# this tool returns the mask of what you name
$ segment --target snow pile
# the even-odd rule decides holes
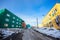
[[[34,29],[44,34],[51,36],[55,38],[60,38],[60,30],[57,30],[53,28],[36,28]]]
[[[13,34],[15,32],[7,30],[2,30],[2,34],[5,34],[2,36],[6,37]]]

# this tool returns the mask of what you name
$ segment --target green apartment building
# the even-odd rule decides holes
[[[0,28],[23,28],[22,23],[23,22],[25,21],[13,14],[13,13],[6,9],[2,9],[1,11],[0,9]]]

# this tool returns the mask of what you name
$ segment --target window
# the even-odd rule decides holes
[[[51,24],[51,22],[48,23]]]
[[[18,22],[18,19],[17,20]]]
[[[18,24],[18,22],[15,23]]]
[[[14,25],[11,26],[14,27]]]
[[[20,21],[21,23],[21,20]]]
[[[20,22],[19,25],[21,24]]]
[[[53,10],[56,12],[57,12],[57,9]]]
[[[7,14],[8,17],[11,17],[9,16],[11,15]]]
[[[48,15],[51,16],[51,14]]]
[[[54,11],[54,15],[57,11],[57,10],[56,8]]]
[[[57,9],[55,9],[52,14],[53,17],[57,11]]]
[[[4,20],[7,22],[9,22],[9,19],[7,18]]]
[[[15,23],[15,21],[12,21],[12,23]]]
[[[12,18],[15,19],[15,17]]]
[[[4,24],[5,27],[8,27],[8,24]]]
[[[18,25],[15,26],[18,27]]]
[[[21,27],[20,25],[19,27]]]

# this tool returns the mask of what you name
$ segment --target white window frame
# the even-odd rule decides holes
[[[6,23],[3,25],[6,27],[8,27],[8,24]]]
[[[18,22],[15,23],[18,24]]]
[[[15,19],[15,17],[12,18]]]
[[[17,21],[19,20],[18,18]]]
[[[7,18],[4,19],[6,20],[4,21],[9,22],[9,19]]]
[[[18,27],[18,25],[15,26]]]
[[[8,17],[11,17],[9,16],[11,15],[7,14]]]
[[[15,23],[15,21],[12,21],[12,23]]]
[[[14,27],[14,25],[11,26]]]

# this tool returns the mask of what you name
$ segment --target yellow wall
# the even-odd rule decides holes
[[[47,23],[49,26],[49,22],[50,22],[55,19],[57,15],[60,15],[60,3],[56,3],[56,4],[50,11],[44,18],[42,22],[42,25],[43,27],[48,25],[46,25]],[[52,15],[53,13],[54,15],[55,16]],[[56,12],[56,10],[57,10],[57,11]],[[54,14],[54,12],[55,12],[55,13]]]

